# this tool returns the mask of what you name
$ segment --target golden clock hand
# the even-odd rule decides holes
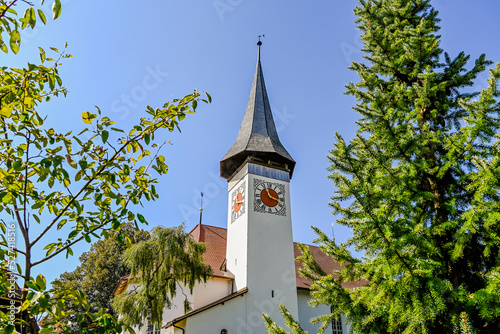
[[[275,197],[271,195],[268,188],[265,189],[269,198],[274,200],[279,201],[278,199],[274,198]]]
[[[278,203],[283,204],[283,203],[280,199],[272,198],[278,202]]]
[[[278,198],[273,197],[275,196],[270,195],[269,196],[271,199],[276,201],[280,203],[280,204],[284,203]]]

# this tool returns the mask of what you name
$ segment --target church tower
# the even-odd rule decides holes
[[[220,172],[222,177],[228,180],[228,221],[226,263],[227,270],[234,274],[234,291],[247,288],[245,317],[240,322],[241,333],[265,333],[265,328],[262,318],[262,313],[267,313],[279,324],[283,322],[278,305],[283,304],[296,319],[298,317],[297,290],[295,271],[289,184],[296,163],[280,142],[274,122],[265,86],[260,57],[261,42],[258,41],[258,60],[248,103],[236,141],[220,162]]]

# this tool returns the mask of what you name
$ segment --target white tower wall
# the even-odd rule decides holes
[[[298,318],[297,296],[291,218],[289,184],[287,172],[248,163],[229,181],[229,203],[227,245],[227,269],[235,275],[235,291],[248,286],[248,292],[246,296],[246,321],[248,333],[265,333],[265,327],[262,318],[262,313],[268,314],[279,324],[284,325],[279,307],[282,303],[294,317]],[[255,190],[256,184],[262,181],[283,186],[284,192],[284,203],[285,209],[279,214],[264,212],[257,212],[255,205],[260,192]],[[243,183],[245,191],[245,212],[232,222],[233,192],[238,190]]]

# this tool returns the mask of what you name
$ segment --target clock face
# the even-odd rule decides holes
[[[285,185],[278,183],[271,182],[257,179],[254,179],[254,211],[259,212],[279,215],[286,216],[285,193]]]
[[[243,182],[232,192],[231,199],[231,223],[232,223],[238,218],[245,213],[245,182]]]

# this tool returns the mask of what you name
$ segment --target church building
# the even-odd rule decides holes
[[[330,306],[309,306],[311,281],[300,276],[298,270],[302,265],[294,260],[301,254],[292,237],[291,201],[289,187],[296,163],[279,140],[266,90],[260,58],[260,48],[261,44],[259,40],[257,65],[249,99],[237,139],[220,162],[220,174],[228,183],[228,205],[227,228],[198,224],[190,233],[195,240],[206,244],[205,263],[211,266],[214,276],[205,283],[198,283],[191,294],[185,290],[174,298],[173,307],[164,310],[162,328],[157,328],[146,320],[143,327],[136,333],[149,334],[262,334],[267,332],[262,316],[264,312],[281,326],[285,326],[279,307],[283,304],[305,330],[314,334],[320,326],[309,323],[310,319],[330,312]],[[322,253],[317,246],[308,246],[319,265],[327,272],[340,269],[341,265]],[[342,319],[332,323],[325,333],[341,334],[350,332],[348,325]],[[135,283],[125,276],[116,289],[115,295],[133,289]],[[184,294],[188,295],[192,311],[184,315]],[[347,289],[362,286],[361,282],[346,283]]]

